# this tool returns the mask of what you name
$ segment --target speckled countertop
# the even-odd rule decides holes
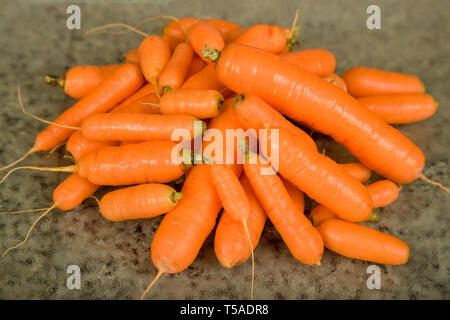
[[[32,145],[35,134],[45,126],[21,114],[16,101],[16,84],[21,86],[24,101],[29,111],[51,120],[74,102],[60,90],[46,86],[42,76],[47,73],[62,73],[70,67],[79,64],[104,64],[120,62],[122,54],[138,45],[139,36],[131,34],[125,36],[101,35],[83,37],[81,33],[91,27],[112,22],[134,23],[148,16],[167,14],[178,16],[210,16],[233,20],[245,26],[260,22],[289,26],[296,7],[300,9],[301,38],[304,48],[322,47],[332,51],[338,60],[337,73],[341,74],[351,66],[364,65],[414,74],[423,80],[428,90],[441,104],[434,117],[421,123],[399,126],[400,130],[420,146],[427,156],[425,175],[450,186],[449,169],[450,133],[449,129],[450,105],[449,77],[450,45],[449,1],[380,1],[382,30],[366,29],[366,7],[374,1],[306,1],[294,0],[275,2],[271,0],[191,1],[160,0],[154,1],[81,1],[82,31],[68,31],[65,24],[67,5],[78,2],[46,1],[0,1],[0,139],[0,164],[8,163],[24,153]],[[419,180],[403,187],[397,202],[381,210],[377,229],[400,237],[411,246],[410,262],[402,266],[381,266],[381,290],[369,290],[366,285],[368,263],[347,259],[326,250],[320,267],[305,266],[293,259],[272,225],[268,223],[256,252],[256,299],[449,299],[450,238],[448,233],[450,197],[444,192]],[[99,213],[95,202],[88,200],[71,212],[56,211],[43,219],[33,232],[28,243],[0,260],[0,299],[136,299],[156,273],[150,259],[151,240],[161,218],[120,223],[107,222]],[[192,266],[180,274],[163,276],[148,298],[156,299],[210,299],[249,298],[250,263],[246,263],[229,271],[219,265],[213,251],[213,239],[210,235]],[[20,172],[13,175],[0,189],[1,210],[16,210],[48,206],[52,200],[52,190],[64,178],[65,174]],[[0,250],[21,241],[37,213],[0,217]],[[44,153],[34,155],[23,163],[40,166],[61,165],[67,163],[62,149],[49,157]],[[340,161],[349,161],[353,159],[342,147],[321,136],[317,136],[319,148],[325,147],[329,156]],[[66,285],[68,265],[78,265],[81,270],[81,290],[69,290]],[[143,28],[149,32],[156,32],[164,23],[155,21]]]

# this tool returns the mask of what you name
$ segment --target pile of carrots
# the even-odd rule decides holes
[[[383,264],[399,265],[408,262],[409,246],[402,240],[358,223],[377,220],[376,208],[386,206],[396,200],[402,185],[421,179],[447,189],[422,175],[426,158],[418,146],[389,124],[402,124],[423,120],[435,114],[437,103],[416,76],[362,67],[351,68],[341,77],[335,74],[336,60],[332,53],[323,49],[291,50],[298,42],[297,14],[291,29],[261,23],[245,29],[232,21],[213,19],[158,17],[172,20],[162,28],[162,35],[150,35],[139,29],[145,21],[134,26],[114,24],[93,29],[88,33],[108,31],[110,27],[123,27],[144,37],[138,48],[128,51],[124,64],[100,66],[75,66],[63,76],[46,75],[47,84],[63,87],[66,94],[79,100],[51,123],[25,111],[18,89],[19,104],[25,113],[50,125],[36,136],[33,147],[21,158],[0,170],[11,168],[37,151],[51,151],[64,145],[74,165],[55,168],[15,167],[2,177],[2,184],[12,172],[22,169],[68,172],[70,176],[53,190],[53,203],[49,208],[24,210],[19,212],[45,211],[33,224],[24,240],[3,254],[25,243],[35,225],[53,209],[72,210],[90,196],[97,200],[101,214],[110,221],[150,218],[165,214],[151,242],[151,258],[158,273],[144,292],[142,299],[163,273],[179,273],[192,264],[207,237],[215,229],[214,249],[218,260],[224,268],[231,268],[248,260],[257,246],[267,219],[271,221],[296,260],[307,265],[319,265],[325,247],[343,256]],[[279,153],[278,172],[271,163],[269,155],[250,149],[243,136],[237,136],[233,144],[225,143],[220,148],[235,155],[234,161],[226,162],[211,151],[210,129],[215,129],[225,134],[226,129],[267,130],[267,135],[257,134],[258,143],[275,146]],[[319,152],[310,134],[313,130],[322,132],[343,146],[361,162],[340,164]],[[178,129],[185,129],[193,140],[203,136],[203,154],[198,155],[189,147],[179,150],[181,138],[174,142],[172,135]],[[307,216],[304,212],[305,194],[319,204]],[[98,199],[93,194],[102,186],[122,186]],[[386,178],[364,186],[373,171]],[[174,181],[185,181],[179,193],[172,186]],[[175,149],[182,161],[173,161]],[[235,161],[240,154],[244,163]],[[253,270],[251,298],[253,294]]]

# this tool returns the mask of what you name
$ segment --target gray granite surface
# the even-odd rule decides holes
[[[419,123],[399,126],[400,130],[418,144],[428,156],[424,175],[450,186],[449,171],[450,134],[449,129],[450,2],[446,0],[424,1],[379,1],[382,13],[382,30],[368,30],[365,24],[367,6],[375,1],[237,0],[179,1],[171,0],[139,1],[81,1],[82,31],[70,31],[65,28],[66,8],[70,2],[54,1],[0,1],[0,164],[8,163],[23,154],[33,143],[35,135],[44,125],[19,113],[16,96],[16,84],[21,86],[25,104],[30,111],[51,120],[74,102],[60,90],[48,87],[42,79],[45,73],[62,73],[70,67],[79,64],[104,64],[120,62],[122,54],[138,45],[141,36],[130,34],[125,36],[101,35],[83,37],[81,33],[91,27],[112,22],[134,23],[148,16],[167,14],[178,16],[209,16],[233,20],[244,26],[262,22],[289,26],[296,7],[300,9],[301,38],[304,48],[320,47],[332,50],[338,61],[337,71],[339,75],[351,66],[364,65],[418,75],[424,82],[428,91],[441,103],[437,113],[430,119]],[[374,226],[379,230],[401,237],[411,246],[410,262],[402,266],[381,266],[381,290],[368,290],[366,269],[371,263],[347,259],[326,250],[320,267],[303,265],[292,258],[272,225],[268,223],[256,252],[256,298],[265,299],[449,299],[449,217],[450,197],[443,191],[420,181],[403,187],[397,202],[380,210],[381,220]],[[136,299],[156,273],[150,259],[151,240],[161,218],[120,223],[109,222],[101,217],[95,202],[88,200],[76,209],[67,213],[57,210],[42,220],[33,232],[28,243],[0,260],[0,299]],[[219,265],[213,251],[213,237],[209,236],[193,265],[180,274],[163,276],[148,297],[154,299],[240,299],[249,297],[250,264],[246,263],[229,271]],[[0,210],[15,210],[48,206],[52,200],[52,190],[67,175],[63,174],[21,172],[13,175],[0,189]],[[4,249],[23,239],[36,213],[0,217],[0,250]],[[68,164],[61,149],[49,157],[44,153],[34,155],[24,162],[29,165],[48,166]],[[325,147],[329,156],[340,161],[349,161],[353,159],[343,148],[323,136],[317,135],[319,148]],[[81,290],[69,290],[66,286],[68,265],[78,265],[81,269]],[[148,32],[157,32],[164,22],[155,22],[142,27]]]

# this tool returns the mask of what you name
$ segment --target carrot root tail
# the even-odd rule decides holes
[[[251,281],[251,288],[250,299],[253,300],[254,298],[254,286],[255,270],[254,251],[253,245],[251,240],[250,235],[246,221],[243,221],[244,228],[246,232],[249,243],[251,250],[251,260],[252,264]]]
[[[157,274],[150,284],[148,286],[141,295],[140,300],[144,300],[144,299],[146,295],[150,290],[153,286],[159,279],[164,273],[163,271],[159,270]]]
[[[29,166],[17,167],[7,172],[0,181],[0,185],[13,173],[16,171],[26,169],[34,170],[38,171],[59,172],[67,172],[72,173],[77,171],[77,166],[75,165],[71,165],[73,166],[59,167],[55,167],[51,168],[47,167],[39,167]]]
[[[26,152],[25,155],[11,163],[5,166],[1,167],[0,166],[0,171],[2,171],[12,167],[26,159],[27,157],[35,152],[39,151],[31,147],[31,149]]]
[[[122,23],[110,23],[112,24],[108,24],[101,26],[95,27],[89,30],[84,33],[85,36],[93,33],[100,32],[112,28],[124,28],[141,35],[145,37],[149,36],[150,35],[132,26]]]
[[[425,181],[430,184],[434,185],[440,188],[448,193],[450,193],[450,190],[446,187],[441,184],[442,183],[436,182],[426,177],[422,174],[419,177],[420,179]]]
[[[2,255],[3,258],[8,252],[17,248],[25,244],[29,237],[33,229],[37,223],[55,208],[56,208],[56,204],[54,204],[50,207],[41,215],[35,220],[29,229],[24,240],[16,245],[8,248]]]
[[[0,211],[0,215],[18,214],[24,213],[28,213],[44,211],[49,209],[49,207],[45,208],[31,209],[29,209],[17,211],[1,212]]]

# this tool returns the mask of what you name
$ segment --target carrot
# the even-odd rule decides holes
[[[46,75],[45,79],[48,84],[53,86],[56,85],[64,89],[66,94],[74,98],[81,98],[89,94],[96,88],[108,77],[114,73],[121,65],[115,65],[97,66],[90,65],[82,66],[76,66],[68,70],[65,77],[61,76]]]
[[[355,97],[369,96],[373,95],[386,94],[409,93],[421,93],[425,92],[425,85],[415,76],[406,74],[381,70],[373,68],[363,67],[355,67],[346,71],[342,76],[348,88],[350,94]]]
[[[298,189],[297,187],[287,180],[281,177],[280,177],[283,184],[290,197],[294,203],[296,206],[297,204],[297,210],[301,212],[304,212],[304,196],[303,192]]]
[[[176,89],[180,88],[184,81],[190,66],[193,56],[193,51],[192,46],[188,43],[179,43],[175,49],[172,56],[161,73],[159,79],[159,85],[163,92],[168,91],[172,89]]]
[[[161,34],[173,37],[182,41],[186,40],[186,33],[190,26],[196,22],[198,21],[198,19],[187,17],[185,18],[181,18],[177,20],[179,21],[173,21],[163,27],[161,31]]]
[[[367,189],[361,183],[351,176],[341,167],[335,162],[329,158],[307,147],[303,139],[291,134],[283,129],[278,129],[279,133],[279,142],[272,140],[271,133],[266,136],[260,137],[260,141],[275,148],[278,153],[279,161],[279,172],[284,178],[288,180],[313,199],[331,209],[343,219],[351,221],[364,221],[370,216],[373,204]]]
[[[231,30],[225,33],[222,33],[223,39],[224,39],[224,43],[227,45],[231,43],[244,33],[247,29],[245,28],[239,28],[241,29],[237,29]]]
[[[280,53],[286,45],[287,38],[285,33],[283,29],[275,25],[261,24],[257,24],[247,29],[238,37],[231,43],[236,44],[240,44],[262,49],[268,52],[276,53]]]
[[[160,37],[152,35],[145,38],[141,43],[138,50],[139,54],[140,67],[144,76],[146,80],[154,86],[156,95],[159,95],[158,82],[158,78],[160,74],[169,60],[171,54],[170,49],[166,42]]]
[[[156,96],[155,90],[152,84],[148,83],[147,83],[134,93],[133,94],[129,96],[119,104],[112,109],[111,112],[116,112],[125,106],[131,103],[132,102],[139,101],[140,99],[153,94]],[[158,99],[154,101],[158,102],[160,98],[156,97],[158,98]]]
[[[160,99],[160,112],[163,114],[187,114],[203,119],[208,118],[212,118],[218,115],[223,105],[224,99],[222,95],[218,91],[212,90],[190,89],[176,89],[168,92]]]
[[[251,298],[253,300],[254,274],[254,258],[253,251],[254,249],[248,227],[248,220],[251,210],[250,203],[242,186],[239,181],[238,177],[234,173],[232,169],[222,164],[213,164],[211,167],[211,174],[212,180],[224,208],[231,217],[236,221],[240,222],[244,228],[247,236],[248,242],[251,248],[252,262]]]
[[[308,143],[309,147],[314,150],[318,150],[313,139],[301,129],[294,125],[277,111],[270,106],[257,96],[253,94],[242,94],[236,96],[233,101],[233,113],[237,119],[245,129],[263,129],[268,127],[273,128],[283,128],[293,134],[298,136]]]
[[[262,160],[260,156],[254,155],[258,160],[253,164],[248,161],[245,162],[244,167],[245,174],[248,178],[257,198],[264,209],[267,215],[279,233],[294,257],[301,262],[309,265],[319,263],[323,252],[323,243],[320,235],[291,199],[279,177],[275,174],[263,174],[260,169],[270,170],[270,166]]]
[[[222,206],[220,199],[212,182],[210,165],[205,164],[201,164],[193,167],[190,171],[181,191],[184,195],[176,207],[166,214],[163,219],[153,238],[151,246],[151,258],[155,266],[158,270],[158,274],[143,293],[140,299],[142,299],[163,273],[178,273],[184,270],[193,263],[202,245],[215,226],[217,216]]]
[[[107,220],[114,221],[123,221],[133,219],[140,219],[151,218],[166,213],[175,207],[180,199],[183,197],[183,194],[166,185],[153,183],[154,184],[144,184],[121,189],[107,193],[100,201],[100,212]]]
[[[281,54],[280,56],[282,59],[298,66],[309,72],[322,77],[334,73],[336,65],[336,61],[334,56],[329,50],[319,49],[314,48],[312,49],[307,49]]]
[[[339,164],[348,174],[356,179],[362,183],[367,181],[370,177],[371,175],[371,171],[359,163],[347,163],[343,164]]]
[[[367,189],[372,199],[373,203],[373,208],[383,207],[388,205],[395,201],[398,197],[399,189],[397,185],[388,180],[381,180],[374,183],[367,185]],[[319,205],[311,211],[310,217],[312,220],[314,225],[318,225],[322,222],[329,219],[338,219],[339,217],[331,210],[322,205]],[[373,222],[378,220],[378,214],[374,210],[366,221]]]
[[[241,28],[238,24],[227,20],[215,19],[203,19],[207,22],[214,26],[221,34],[225,34],[231,31],[236,30],[240,30]]]
[[[206,66],[206,63],[200,58],[196,56],[195,58],[194,56],[189,67],[189,69],[186,75],[186,79],[199,72]]]
[[[368,168],[373,170],[385,177],[399,183],[408,183],[420,177],[425,161],[422,151],[407,138],[394,128],[388,125],[381,119],[362,106],[353,98],[342,90],[274,55],[255,48],[231,44],[223,50],[217,62],[216,69],[219,80],[233,91],[239,93],[254,93],[281,112],[294,120],[303,122],[314,129],[329,135],[335,140],[343,145]]]
[[[215,232],[214,245],[215,254],[221,265],[228,269],[244,262],[251,256],[252,248],[256,248],[263,230],[267,216],[259,203],[246,176],[244,175],[240,178],[240,182],[248,199],[250,206],[250,212],[248,216],[248,229],[250,236],[252,245],[249,244],[247,234],[243,225],[240,221],[236,221],[227,210],[223,211]]]
[[[156,114],[122,113],[109,113],[105,114],[100,114],[89,117],[84,120],[81,127],[81,132],[86,139],[93,141],[129,141],[168,140],[172,140],[172,135],[175,130],[183,129],[189,131],[192,138],[195,138],[196,134],[202,134],[202,132],[194,133],[194,127],[195,121],[199,121],[196,117],[183,114],[172,114],[168,115]],[[203,128],[206,128],[205,124],[201,121]]]
[[[358,101],[364,106],[376,114],[389,124],[404,124],[423,120],[432,116],[438,108],[438,103],[431,95],[420,93],[411,93],[407,94],[400,94],[380,95],[370,96],[358,98]]]
[[[219,115],[211,120],[208,126],[209,130],[207,130],[203,138],[203,144],[202,148],[204,157],[212,159],[216,162],[225,164],[232,169],[237,177],[240,177],[242,172],[243,167],[242,162],[238,164],[238,150],[237,150],[239,135],[235,135],[233,141],[223,143],[216,148],[210,149],[216,143],[214,135],[214,130],[217,130],[221,133],[222,137],[226,137],[226,129],[232,129],[237,130],[241,128],[240,124],[234,116],[232,110],[232,98],[225,100],[222,110]],[[226,155],[233,155],[232,159],[228,159]]]
[[[407,244],[394,236],[382,233],[374,229],[342,220],[330,219],[320,224],[318,229],[324,240],[325,247],[339,254],[350,258],[373,262],[382,264],[397,265],[405,264],[408,260],[409,254],[409,248]]]
[[[183,161],[184,159],[176,153],[179,149],[177,143],[165,140],[154,140],[146,142],[121,146],[107,146],[89,153],[80,159],[80,161],[75,165],[63,167],[47,168],[43,167],[17,167],[9,171],[0,181],[0,185],[14,172],[18,170],[27,169],[42,171],[61,172],[77,172],[82,177],[97,185],[127,185],[149,183],[153,182],[160,183],[166,183],[180,178],[191,165],[189,161]]]
[[[328,82],[345,91],[345,92],[349,92],[348,91],[345,81],[335,73],[333,73],[323,77],[324,80]]]
[[[77,131],[72,134],[68,140],[66,145],[66,149],[71,155],[76,163],[85,155],[93,151],[105,146],[113,146],[119,144],[114,141],[91,141],[87,139],[82,135],[81,131]]]
[[[139,54],[138,49],[132,49],[127,53],[125,57],[126,57],[126,63],[130,63],[139,66]]]
[[[155,93],[151,93],[142,97],[140,97],[135,100],[120,104],[110,111],[111,114],[120,113],[129,113],[150,114],[160,114],[159,106],[155,106],[155,104],[159,103],[159,99]]]
[[[66,211],[72,210],[93,194],[93,193],[99,189],[99,186],[91,184],[85,179],[81,177],[77,173],[73,173],[56,187],[53,192],[53,205],[48,208],[42,209],[37,209],[40,211],[46,210],[36,219],[30,227],[24,240],[16,245],[8,248],[3,254],[2,256],[4,256],[10,251],[17,248],[25,243],[28,239],[33,229],[38,222],[53,210],[56,208]],[[28,212],[37,211],[37,210],[25,210],[14,213]]]
[[[226,87],[218,80],[214,64],[209,64],[200,71],[187,79],[181,87],[183,89],[195,89],[212,90],[216,90],[222,92]]]
[[[381,180],[366,186],[373,201],[374,208],[383,207],[388,205],[395,201],[398,197],[399,191],[399,187],[391,181],[387,180]]]
[[[165,41],[169,48],[171,52],[173,52],[177,46],[181,43],[182,43],[182,41],[176,38],[166,35],[162,35],[161,38],[164,42]]]
[[[128,96],[143,85],[144,80],[138,68],[131,64],[125,64],[118,69],[90,94],[84,97],[64,112],[44,130],[37,135],[34,145],[24,156],[10,164],[1,168],[0,171],[12,167],[32,154],[38,151],[44,151],[52,149],[68,139],[75,129],[70,127],[79,126],[84,119],[91,115],[107,112],[123,99]],[[18,91],[19,104],[20,104],[24,113],[25,111],[20,95],[20,87]]]
[[[195,23],[189,27],[186,35],[187,39],[191,44],[194,50],[205,62],[209,63],[215,60],[224,47],[224,42],[222,36],[218,30],[214,26],[204,20],[200,20]]]

